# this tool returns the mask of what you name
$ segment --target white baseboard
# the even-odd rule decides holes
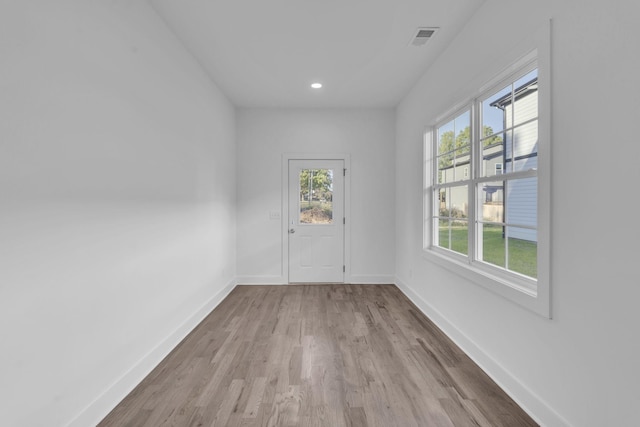
[[[356,284],[395,284],[395,277],[392,275],[352,275],[345,279],[347,283]]]
[[[556,427],[569,427],[570,423],[561,417],[551,406],[505,369],[472,340],[461,331],[437,310],[415,292],[400,279],[396,277],[395,282],[396,286],[431,320],[457,345],[498,385],[526,412],[541,426]]]
[[[392,275],[351,275],[346,277],[345,278],[345,283],[354,284],[395,284],[395,277]],[[239,285],[253,285],[257,284],[264,285],[280,285],[289,283],[283,276],[238,276],[237,281]]]
[[[94,426],[99,422],[121,401],[186,337],[236,286],[236,280],[233,279],[214,295],[162,341],[122,376],[118,379],[74,418],[67,426],[72,427],[79,427]]]
[[[241,285],[249,285],[254,284],[267,285],[276,285],[287,284],[286,279],[282,276],[238,276],[236,282]]]

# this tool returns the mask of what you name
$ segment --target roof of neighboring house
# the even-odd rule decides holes
[[[538,90],[537,81],[537,77],[515,89],[515,102],[522,98]],[[509,93],[504,96],[496,100],[489,105],[499,108],[503,109],[508,105],[512,103],[512,95],[513,94]]]

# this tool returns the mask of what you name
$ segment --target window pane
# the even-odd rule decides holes
[[[454,179],[454,157],[453,153],[449,153],[438,157],[438,182],[441,183],[452,182]]]
[[[462,133],[464,133],[464,129],[466,129],[470,127],[470,112],[471,111],[467,110],[455,118],[455,124],[456,134],[459,135]]]
[[[504,152],[504,160],[503,173],[508,173],[513,172],[513,152],[514,144],[513,131],[511,130],[504,133],[505,137]]]
[[[481,241],[482,247],[480,260],[504,268],[506,264],[506,242],[503,233],[504,227],[499,225],[483,224],[481,227]]]
[[[538,154],[534,154],[534,155],[521,158],[517,158],[514,162],[509,162],[509,167],[513,166],[514,171],[524,171],[528,170],[537,169],[538,164],[537,155]]]
[[[466,157],[466,159],[462,159],[468,161],[471,150],[471,145],[467,143],[460,143],[460,144],[456,146],[456,148],[455,152],[456,158],[460,159],[462,157]],[[468,138],[468,135],[463,135],[461,136],[461,140],[464,141]]]
[[[449,208],[447,204],[449,200],[448,191],[445,187],[438,190],[438,212],[437,216],[449,218]]]
[[[469,235],[468,222],[461,220],[451,220],[451,245],[450,249],[457,252],[467,255],[468,253],[468,243]]]
[[[455,120],[456,145],[456,149],[460,149],[462,147],[469,147],[471,142],[470,127],[470,111],[466,111],[466,112],[457,117]],[[461,151],[466,152],[466,149]]]
[[[468,254],[468,249],[469,233],[468,222],[463,220],[454,220],[438,219],[438,241],[433,243],[437,246],[447,249],[466,255]]]
[[[478,195],[481,208],[481,221],[490,222],[504,222],[504,181],[497,181],[480,184]]]
[[[537,234],[535,230],[513,227],[507,227],[506,232],[508,239],[508,269],[533,278],[537,278]]]
[[[438,242],[435,242],[436,245],[444,248],[449,249],[450,247],[450,228],[448,219],[438,219]]]
[[[503,130],[521,124],[538,116],[537,70],[534,70],[518,80],[512,85],[505,87],[486,99],[482,104],[482,137],[494,134],[498,134]]]
[[[471,146],[469,145],[459,145],[461,146],[457,146],[455,153],[456,159],[456,164],[469,163],[471,150]]]
[[[464,167],[468,167],[470,163],[471,149],[471,127],[470,129],[471,120],[470,111],[466,111],[454,119],[454,128],[456,136],[455,141],[455,164],[454,181],[465,180],[464,171]]]
[[[488,148],[497,145],[501,145],[504,141],[505,138],[503,130],[497,133],[493,133],[490,128],[485,128],[483,134],[481,138],[481,146],[484,148]]]
[[[468,254],[469,229],[468,224],[468,186],[461,186],[442,189],[438,189],[438,212],[439,218],[436,218],[438,226],[437,241],[434,241],[434,245],[458,252],[462,254]]]
[[[470,125],[471,121],[469,109],[454,119],[439,127],[437,132],[438,148],[438,156],[439,182],[442,183],[465,179],[464,170],[464,166],[470,164],[471,144]]]
[[[454,124],[453,120],[449,122],[438,128],[438,154],[444,154],[450,152],[454,150],[454,141],[455,137]]]
[[[304,224],[331,224],[333,220],[332,194],[333,174],[333,169],[306,169],[300,171],[300,191],[299,204],[300,210],[299,223]]]
[[[468,219],[468,186],[464,185],[466,186],[454,187],[448,188],[450,197],[449,212],[449,216],[453,219]]]
[[[537,80],[538,75],[538,71],[539,70],[535,69],[530,72],[519,79],[513,84],[516,89],[524,86],[528,83],[533,82],[531,81]]]
[[[482,104],[482,120],[483,136],[488,136],[492,134],[498,134],[505,129],[505,123],[506,121],[504,107],[505,100],[509,100],[511,93],[511,86],[507,86],[486,99]]]
[[[444,217],[448,217],[447,208],[447,203],[448,199],[447,194],[447,189],[439,189],[438,194],[438,216]]]
[[[505,173],[503,169],[505,162],[505,157],[504,146],[502,143],[502,135],[501,133],[499,140],[489,145],[483,147],[482,156],[483,154],[482,163],[482,177]]]
[[[514,225],[524,225],[533,227],[537,227],[537,178],[531,178],[512,180],[507,181],[506,190],[506,223]],[[535,234],[535,230],[531,230]]]
[[[453,174],[450,181],[459,181],[469,179],[470,154],[465,155],[467,156],[456,157],[455,162],[455,166],[453,169]]]
[[[515,171],[519,171],[537,168],[538,127],[538,122],[537,120],[518,127],[513,130],[513,152],[514,156],[513,169]]]
[[[538,102],[537,79],[537,70],[534,70],[514,83],[514,97],[515,101],[514,108],[514,123],[516,126],[527,121],[538,117]]]

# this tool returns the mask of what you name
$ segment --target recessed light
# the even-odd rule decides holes
[[[313,89],[318,89],[322,88],[323,85],[321,83],[315,82],[317,83],[312,83],[311,86]]]

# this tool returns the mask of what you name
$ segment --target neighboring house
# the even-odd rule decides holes
[[[510,95],[494,101],[491,105],[501,109],[504,113],[504,129],[511,129],[515,121],[516,127],[509,131],[505,132],[502,164],[503,172],[520,171],[537,169],[538,165],[537,149],[538,145],[538,94],[537,77],[515,89],[513,100]],[[506,217],[503,221],[509,224],[515,224],[537,226],[537,178],[509,181],[505,203]],[[509,237],[532,241],[537,241],[537,231],[532,229],[510,227]]]

